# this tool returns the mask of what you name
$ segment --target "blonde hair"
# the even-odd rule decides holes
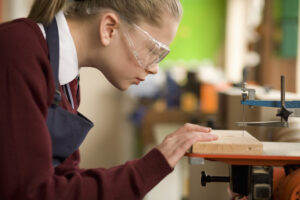
[[[67,0],[35,0],[31,8],[28,18],[32,19],[37,22],[39,22],[45,24],[49,24],[54,18],[57,12],[59,12],[63,7],[66,1]]]
[[[111,9],[127,19],[131,22],[137,23],[141,20],[145,20],[146,22],[151,23],[156,25],[160,25],[161,21],[160,20],[163,14],[168,14],[176,19],[180,20],[182,13],[182,9],[181,5],[180,0],[89,0],[73,1],[66,4],[66,0],[35,0],[28,17],[34,20],[34,21],[46,24],[50,23],[53,19],[56,13],[63,8],[64,5],[66,5],[65,10],[68,15],[79,16],[86,16],[95,14],[99,13],[103,9]]]

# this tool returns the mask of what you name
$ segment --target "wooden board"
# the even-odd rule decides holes
[[[299,157],[300,159],[300,143],[298,142],[262,142],[263,146],[264,155],[269,156],[282,156],[295,157]]]
[[[205,154],[226,154],[237,155],[235,154],[244,155],[259,155],[263,154],[263,144],[251,135],[246,131],[240,130],[214,130],[210,133],[218,135],[219,139],[215,141],[207,142],[201,142],[195,143],[192,147],[192,153]]]

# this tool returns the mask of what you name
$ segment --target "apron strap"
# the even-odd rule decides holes
[[[52,68],[54,76],[54,80],[56,89],[56,93],[55,93],[53,105],[57,107],[61,100],[61,95],[59,91],[59,81],[58,77],[59,69],[59,35],[57,23],[56,19],[54,18],[52,22],[48,25],[44,25],[48,47],[50,61]]]
[[[52,105],[48,109],[47,122],[47,126],[51,137],[52,149],[52,163],[54,167],[58,166],[60,164],[78,149],[80,145],[86,136],[89,130],[93,127],[93,123],[80,114],[74,114],[66,110],[59,106],[61,99],[61,95],[59,91],[59,87],[60,85],[58,77],[59,71],[59,34],[56,19],[54,19],[48,26],[44,26],[46,34],[46,38],[48,46],[49,52],[49,59],[52,67],[56,90],[56,91]]]

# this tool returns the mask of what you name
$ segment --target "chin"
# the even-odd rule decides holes
[[[113,84],[116,88],[122,91],[124,91],[129,90],[127,89],[131,86],[129,85],[128,85],[122,84],[124,85],[120,84]]]
[[[128,90],[129,87],[125,87],[127,88],[118,88],[119,90],[124,91]]]
[[[115,88],[119,90],[124,91],[128,90],[131,85],[128,81],[119,81],[112,79],[107,79]]]

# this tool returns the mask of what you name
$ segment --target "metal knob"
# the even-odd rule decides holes
[[[206,183],[215,182],[230,182],[230,177],[216,176],[212,176],[206,175],[204,171],[202,171],[201,174],[201,184],[202,186],[206,186]]]

